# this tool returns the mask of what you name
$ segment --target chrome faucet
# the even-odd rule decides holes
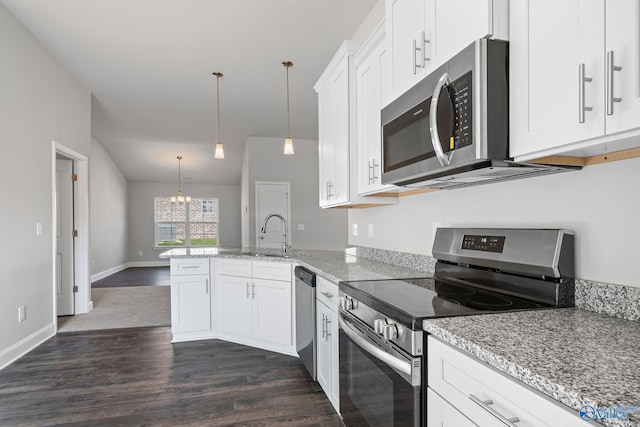
[[[272,217],[276,217],[280,219],[282,223],[283,227],[283,239],[284,239],[282,247],[282,252],[283,256],[287,254],[288,249],[291,247],[288,243],[287,236],[287,224],[285,219],[282,215],[273,213],[268,215],[267,214],[260,232],[264,234],[266,231],[266,227],[268,222]]]

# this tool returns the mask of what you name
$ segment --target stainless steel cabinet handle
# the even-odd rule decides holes
[[[369,174],[368,183],[371,184],[374,182],[373,171],[373,167],[374,167],[371,160],[368,162]]]
[[[622,102],[622,98],[616,98],[614,95],[614,71],[621,71],[623,67],[614,65],[614,51],[608,51],[606,55],[606,97],[607,107],[606,111],[607,115],[613,115],[614,111],[614,103],[618,103]]]
[[[324,314],[322,314],[322,339],[324,340],[326,337],[326,318]]]
[[[205,279],[206,290],[206,294],[209,294],[209,279]]]
[[[325,316],[325,337],[327,341],[328,341],[331,334],[330,330],[329,325],[331,322],[331,321],[328,316]]]
[[[247,281],[246,286],[246,298],[248,299],[250,296],[250,285]]]
[[[252,283],[252,299],[255,299],[255,285],[256,284]]]
[[[421,51],[421,50],[422,49],[417,46],[417,42],[414,38],[413,43],[413,74],[415,75],[417,72],[417,68],[422,68],[422,65],[419,65],[417,60],[416,59],[416,52]]]
[[[482,400],[470,393],[469,397],[472,401],[480,406],[492,415],[508,426],[513,427],[518,427],[514,425],[520,421],[518,417],[507,418],[498,412],[490,406],[494,403],[492,400]]]
[[[328,292],[322,292],[320,293],[329,299],[332,299],[333,298],[333,294],[332,294]]]
[[[332,187],[333,189],[333,183],[332,185],[331,181],[327,181],[327,200],[332,199],[333,197],[333,192]]]
[[[449,166],[450,160],[444,153],[440,141],[439,132],[437,124],[437,110],[440,93],[442,89],[452,83],[448,73],[444,72],[438,81],[435,88],[430,106],[430,117],[429,122],[430,126],[431,140],[434,150],[434,151],[441,166]]]
[[[201,267],[197,265],[188,265],[186,266],[181,266],[181,269],[196,269]]]
[[[585,123],[585,111],[591,111],[594,109],[585,105],[585,83],[592,82],[593,79],[585,76],[585,64],[581,63],[579,66],[579,123]]]
[[[375,171],[379,170],[379,164],[376,163],[375,159],[372,160],[373,166],[373,183],[375,183],[379,178],[378,173]]]
[[[431,59],[430,54],[428,57],[426,51],[427,46],[431,47],[431,40],[426,38],[425,33],[425,31],[422,31],[421,35],[422,43],[422,61],[423,67],[426,67],[426,61],[430,61]]]

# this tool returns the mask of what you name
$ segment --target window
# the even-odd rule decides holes
[[[212,198],[192,198],[190,204],[182,205],[178,203],[172,204],[169,197],[156,197],[154,201],[155,215],[155,246],[218,246],[218,199]]]

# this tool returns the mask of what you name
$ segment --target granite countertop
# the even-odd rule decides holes
[[[309,250],[293,250],[290,257],[284,258],[272,255],[279,252],[272,249],[244,248],[206,247],[199,248],[190,247],[188,248],[174,248],[159,255],[163,258],[229,257],[256,260],[264,260],[280,262],[290,262],[298,264],[331,281],[336,283],[349,280],[369,280],[395,278],[405,278],[424,277],[429,275],[424,271],[418,270],[372,260],[347,254],[343,251]]]
[[[640,427],[640,322],[622,319],[579,309],[560,309],[518,312],[424,320],[424,329],[429,333],[577,411],[585,405],[606,409],[626,407],[630,408],[627,419],[596,419],[600,424],[608,426]]]

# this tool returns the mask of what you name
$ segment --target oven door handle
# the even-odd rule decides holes
[[[342,316],[339,316],[339,323],[346,335],[365,351],[393,368],[411,377],[411,363],[403,361],[385,352],[369,342],[362,337],[349,326],[349,324],[343,320]]]
[[[450,166],[450,158],[445,155],[441,145],[437,121],[437,113],[440,94],[443,88],[452,84],[449,74],[445,72],[440,78],[437,83],[431,100],[429,118],[431,141],[437,158],[442,167]]]

